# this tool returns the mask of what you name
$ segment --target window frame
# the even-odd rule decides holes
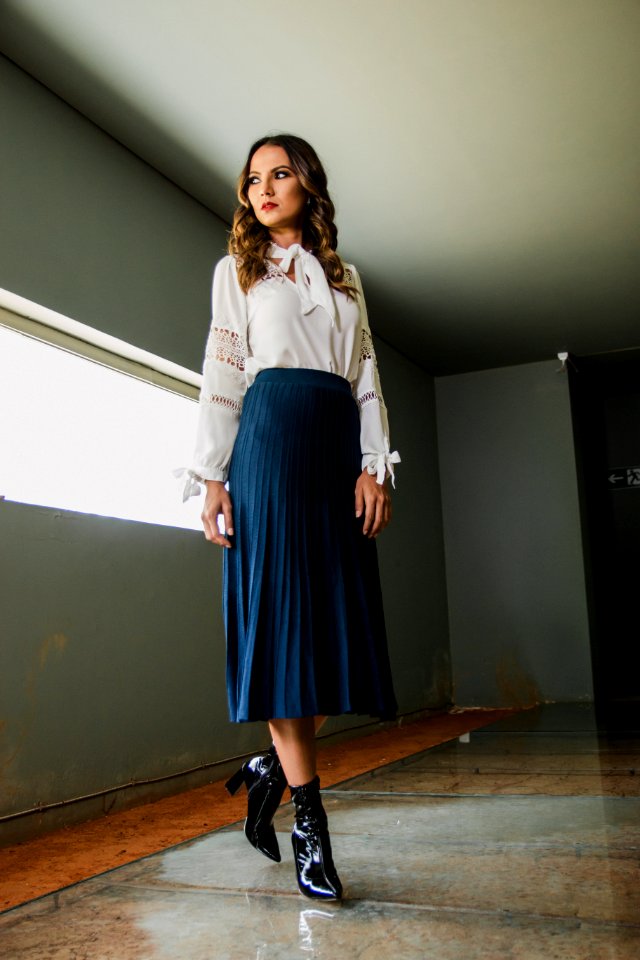
[[[161,388],[198,401],[202,380],[201,374],[173,362],[25,298],[0,287],[0,325]]]

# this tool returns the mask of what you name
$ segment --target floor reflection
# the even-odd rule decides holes
[[[313,954],[315,953],[314,940],[314,933],[315,931],[316,941],[326,939],[327,931],[324,925],[333,921],[335,915],[332,911],[314,908],[300,909],[298,930],[300,950]]]
[[[299,956],[337,960],[422,960],[432,956],[442,960],[537,960],[541,957],[636,959],[640,954],[640,886],[637,881],[640,846],[640,736],[598,729],[592,712],[584,706],[550,706],[511,718],[337,785],[325,793],[335,857],[347,894],[343,904],[315,904],[298,894],[288,839],[293,814],[287,805],[279,811],[276,822],[284,862],[272,864],[249,847],[237,823],[19,907],[0,916],[0,955],[15,960],[83,960],[158,960],[290,960]]]

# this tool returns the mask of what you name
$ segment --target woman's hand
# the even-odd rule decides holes
[[[207,492],[201,518],[206,539],[213,543],[229,548],[233,546],[224,534],[220,533],[217,521],[219,514],[223,513],[225,530],[227,535],[234,535],[233,525],[232,504],[231,498],[223,482],[207,480],[206,485]]]
[[[375,538],[387,525],[391,519],[391,498],[384,484],[378,484],[374,475],[369,474],[366,467],[357,480],[355,490],[355,499],[356,517],[360,517],[364,510],[364,520],[362,532],[370,538]]]

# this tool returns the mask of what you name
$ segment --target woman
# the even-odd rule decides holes
[[[288,782],[296,811],[292,839],[299,890],[309,897],[340,899],[342,887],[334,865],[316,769],[315,735],[326,716],[350,712],[389,718],[396,716],[380,591],[375,539],[391,519],[390,495],[384,483],[400,456],[390,452],[388,425],[361,285],[355,267],[344,265],[336,253],[337,233],[324,170],[313,148],[299,137],[283,134],[263,138],[252,146],[238,184],[239,207],[233,220],[228,255],[216,265],[212,291],[212,323],[206,349],[194,466],[190,469],[183,499],[207,487],[202,519],[206,539],[223,547],[223,607],[227,644],[227,686],[231,721],[268,720],[273,742],[271,749],[247,761],[226,785],[233,794],[244,781],[248,791],[247,839],[267,857],[281,860],[272,820]],[[217,526],[222,515],[225,533]]]

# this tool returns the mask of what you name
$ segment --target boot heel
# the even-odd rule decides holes
[[[225,787],[229,794],[233,796],[244,782],[244,764],[238,770],[225,784]]]

